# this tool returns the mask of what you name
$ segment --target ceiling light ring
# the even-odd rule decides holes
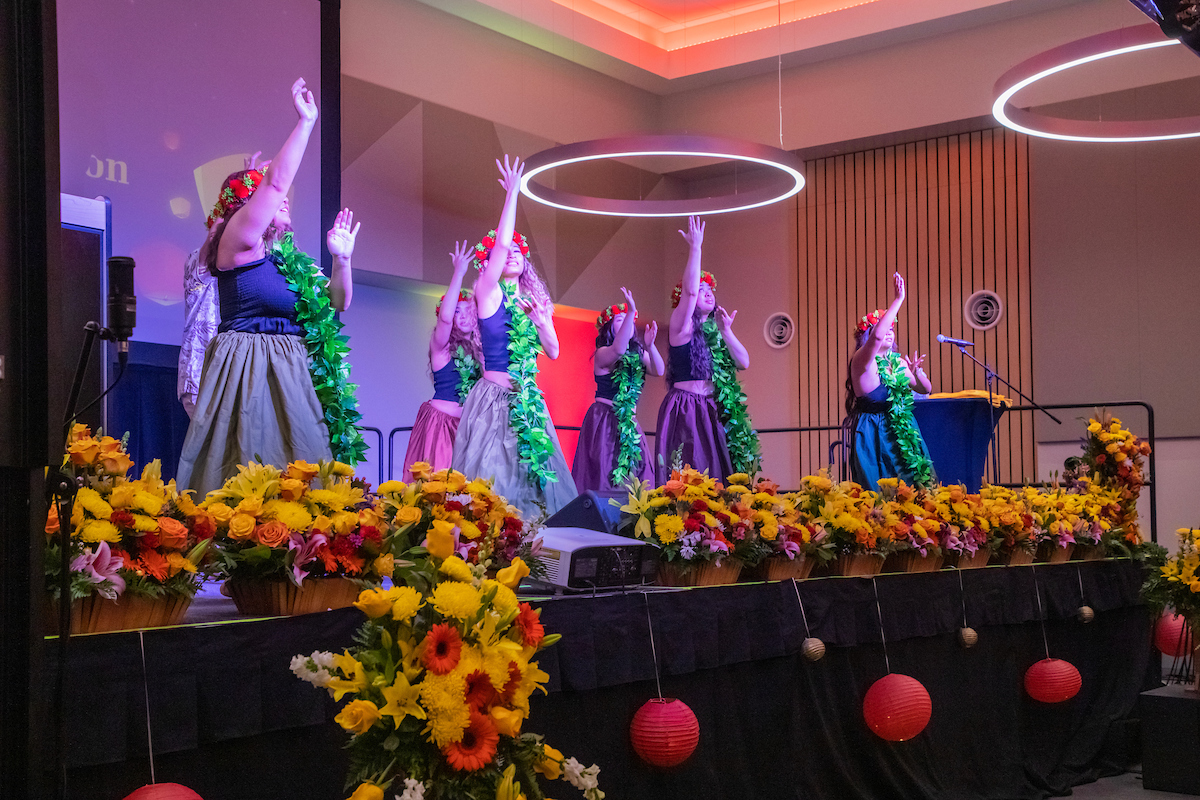
[[[1045,78],[1091,62],[1139,51],[1178,44],[1178,40],[1166,38],[1157,24],[1152,23],[1114,30],[1077,40],[1043,52],[1013,67],[998,80],[994,89],[992,114],[1003,126],[1029,135],[1068,141],[1113,142],[1157,141],[1200,137],[1200,116],[1154,120],[1106,121],[1076,120],[1040,114],[1014,106],[1010,100],[1017,92]]]
[[[643,217],[674,217],[727,213],[759,207],[784,200],[798,193],[804,186],[803,164],[795,155],[782,149],[756,143],[719,137],[691,135],[640,135],[577,142],[547,149],[528,157],[520,188],[522,193],[537,202],[564,210],[608,216]],[[714,158],[740,161],[773,168],[791,179],[791,186],[783,191],[767,188],[708,198],[692,198],[677,200],[626,200],[586,196],[551,188],[533,180],[539,174],[573,163],[638,156],[670,156]]]

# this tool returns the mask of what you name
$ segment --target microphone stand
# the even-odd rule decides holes
[[[999,484],[999,471],[996,422],[994,411],[993,392],[993,380],[997,380],[1003,383],[1028,403],[1048,416],[1056,423],[1061,425],[1062,421],[997,373],[990,366],[976,358],[968,351],[966,345],[955,345],[961,354],[983,368],[985,375],[985,382],[987,386],[993,468],[993,485]]]

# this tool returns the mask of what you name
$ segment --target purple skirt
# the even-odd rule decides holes
[[[665,396],[659,411],[657,423],[655,470],[658,485],[663,485],[670,477],[671,467],[676,451],[680,452],[682,464],[703,472],[722,481],[734,472],[729,453],[724,428],[719,418],[719,412],[713,397],[673,388]]]
[[[610,404],[596,401],[589,408],[583,421],[571,470],[572,476],[580,493],[589,490],[615,495],[624,493],[624,486],[614,486],[611,481],[611,473],[615,466],[619,441],[618,421],[613,408]],[[653,481],[654,477],[653,463],[646,439],[639,423],[638,428],[641,451],[641,464],[629,476],[642,480]]]
[[[417,462],[426,462],[436,471],[451,467],[455,437],[461,420],[435,408],[430,401],[425,401],[420,408],[410,438],[403,464],[405,469],[402,480],[409,483],[414,479],[408,467]]]

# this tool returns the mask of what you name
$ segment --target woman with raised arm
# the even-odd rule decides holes
[[[482,354],[475,306],[471,291],[461,287],[471,261],[471,249],[466,242],[457,243],[451,255],[453,270],[449,285],[436,310],[437,320],[429,344],[429,362],[434,384],[434,396],[420,407],[405,456],[403,481],[413,481],[411,465],[418,462],[429,464],[435,471],[451,467],[454,444],[463,410],[463,404],[470,390],[479,379],[482,368]]]
[[[543,282],[528,257],[528,241],[515,231],[516,210],[523,164],[506,156],[503,164],[497,162],[506,196],[497,228],[475,247],[475,263],[480,272],[473,288],[484,362],[482,377],[468,394],[455,443],[453,467],[470,477],[493,478],[495,491],[521,510],[528,520],[544,511],[553,514],[578,495],[537,382],[537,356],[543,352],[552,360],[559,356],[559,344],[553,321],[553,304]]]
[[[594,373],[597,387],[595,401],[585,415],[572,466],[572,474],[579,492],[593,490],[614,496],[622,492],[630,478],[649,481],[654,477],[653,463],[644,433],[636,417],[637,405],[647,372],[657,376],[664,375],[663,359],[654,345],[658,325],[652,321],[645,327],[643,339],[639,341],[636,328],[637,310],[631,292],[621,287],[626,302],[606,308],[595,321],[597,329]]]
[[[850,428],[850,459],[852,479],[868,490],[877,490],[880,478],[899,478],[913,486],[929,486],[937,482],[932,463],[913,413],[913,390],[928,394],[933,388],[922,367],[925,355],[914,352],[910,358],[895,351],[895,321],[905,298],[905,282],[898,272],[893,277],[895,297],[889,306],[862,317],[854,333],[857,348],[848,365],[846,409]]]
[[[716,304],[716,277],[700,268],[705,223],[691,216],[687,232],[679,231],[690,248],[682,280],[674,289],[669,334],[669,350],[666,376],[669,390],[659,410],[656,443],[656,477],[660,486],[669,478],[674,459],[721,480],[736,472],[756,473],[761,459],[757,435],[753,430],[745,404],[745,399],[736,372],[749,367],[749,354],[731,330],[738,311],[730,313]]]
[[[215,221],[206,265],[217,278],[221,320],[217,334],[208,345],[193,418],[183,446],[177,480],[179,487],[194,489],[200,496],[221,486],[243,464],[257,459],[284,468],[290,461],[334,458],[352,464],[362,459],[366,446],[355,423],[361,418],[349,379],[348,351],[334,312],[348,308],[352,291],[350,260],[359,226],[348,208],[339,213],[326,241],[334,260],[332,278],[327,280],[313,260],[297,248],[293,240],[287,195],[298,170],[317,117],[317,104],[301,78],[292,87],[292,101],[300,119],[265,173],[254,169],[234,173],[226,180],[210,218]]]

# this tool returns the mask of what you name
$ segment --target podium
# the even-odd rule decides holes
[[[993,429],[1005,411],[1005,406],[994,407],[989,416],[989,401],[985,398],[940,398],[936,399],[917,399],[914,404],[914,415],[930,454],[939,482],[946,484],[964,484],[970,494],[980,491]]]

